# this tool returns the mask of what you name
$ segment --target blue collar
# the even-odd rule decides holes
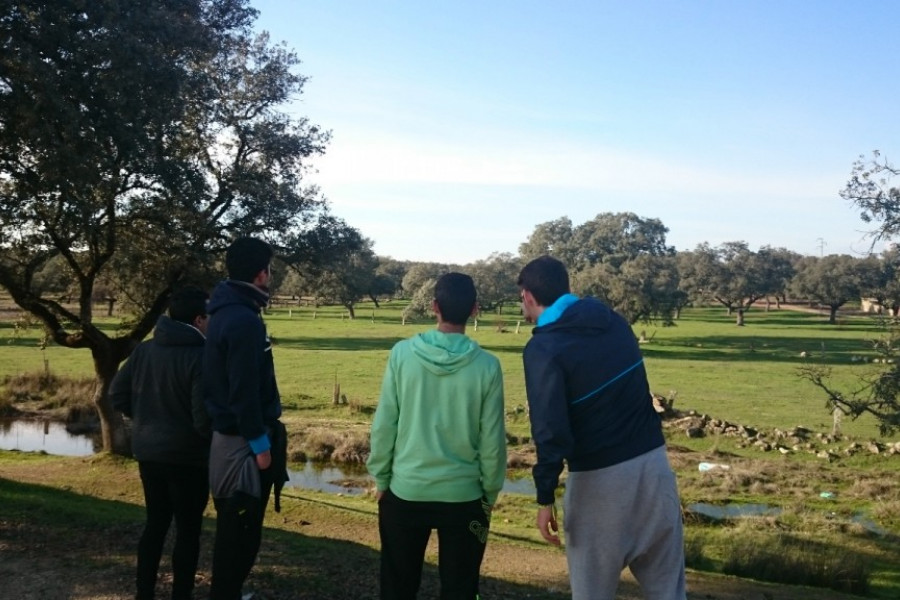
[[[545,309],[537,319],[537,326],[543,326],[551,324],[560,318],[566,309],[579,300],[579,297],[570,293],[561,296],[550,306]]]

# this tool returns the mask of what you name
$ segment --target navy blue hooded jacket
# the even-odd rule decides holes
[[[228,280],[217,284],[206,307],[210,315],[203,364],[203,381],[206,407],[212,421],[212,429],[224,434],[240,435],[249,441],[260,439],[281,415],[281,405],[275,377],[271,344],[261,317],[261,310],[269,298],[261,291],[248,283]]]
[[[645,453],[664,444],[659,415],[654,410],[641,354],[630,326],[623,318],[597,299],[588,297],[577,301],[566,309],[556,321],[533,329],[533,336],[526,345],[523,356],[533,438],[537,449],[537,463],[533,469],[538,504],[552,504],[565,459],[570,471],[588,471],[615,465]]]

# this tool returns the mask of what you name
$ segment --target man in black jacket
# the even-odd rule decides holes
[[[589,297],[581,299],[570,293],[567,269],[560,261],[546,255],[527,263],[518,277],[524,317],[537,324],[523,354],[533,440],[537,450],[537,461],[533,471],[538,500],[537,525],[544,539],[559,546],[554,494],[565,462],[569,469],[564,501],[567,558],[574,600],[614,599],[622,568],[628,566],[640,584],[647,600],[682,600],[686,597],[681,512],[675,477],[668,462],[660,420],[653,407],[642,357],[629,323],[600,301]]]
[[[210,422],[203,404],[201,369],[206,321],[206,292],[194,287],[188,287],[173,293],[167,315],[159,316],[152,339],[139,344],[113,381],[109,392],[113,406],[132,419],[132,451],[138,462],[145,497],[146,523],[139,542],[136,579],[138,600],[153,599],[164,541],[173,518],[176,524],[176,534],[172,558],[173,579],[172,598],[178,600],[191,598],[199,553],[199,542],[203,513],[209,498],[208,473]]]
[[[285,433],[280,421],[281,405],[275,376],[272,349],[261,314],[269,299],[268,287],[273,250],[266,242],[255,238],[241,238],[234,241],[226,251],[226,265],[229,279],[216,285],[209,303],[210,319],[203,363],[204,393],[213,431],[210,459],[210,483],[217,516],[216,535],[210,596],[212,600],[237,600],[241,598],[242,586],[254,563],[260,546],[264,515],[273,486],[277,492],[285,477]]]

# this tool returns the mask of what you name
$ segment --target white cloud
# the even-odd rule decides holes
[[[786,199],[810,199],[836,195],[844,174],[827,175],[789,172],[770,173],[753,171],[752,166],[738,165],[733,172],[716,170],[687,162],[680,157],[643,156],[610,148],[538,141],[526,146],[493,138],[467,147],[412,139],[374,135],[336,138],[326,155],[315,162],[320,173],[314,178],[328,194],[329,186],[368,184],[386,185],[409,184],[460,184],[494,186],[539,186],[686,197],[695,197],[697,202],[707,203],[710,198],[754,198],[758,201]]]

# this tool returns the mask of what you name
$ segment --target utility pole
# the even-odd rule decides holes
[[[817,237],[818,246],[820,250],[820,257],[824,257],[824,248],[827,244],[823,238],[819,237],[818,239]]]

